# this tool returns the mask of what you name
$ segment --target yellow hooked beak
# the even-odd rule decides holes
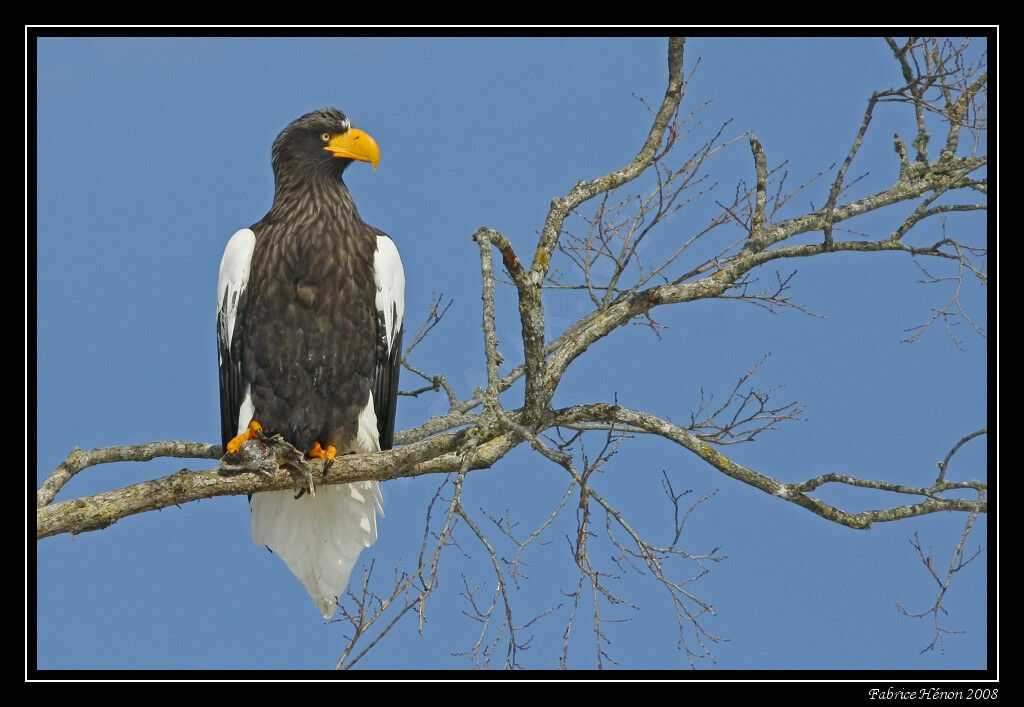
[[[345,158],[368,162],[372,164],[374,170],[376,169],[380,160],[380,153],[378,145],[370,135],[360,130],[354,128],[342,133],[332,135],[330,140],[324,148],[338,158]]]

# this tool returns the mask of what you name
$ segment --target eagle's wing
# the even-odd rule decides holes
[[[404,296],[405,276],[398,250],[393,241],[381,231],[373,229],[377,236],[377,247],[374,257],[374,278],[376,289],[377,350],[372,382],[374,409],[377,419],[379,445],[382,450],[392,446],[400,367],[404,314]]]
[[[241,341],[236,328],[240,302],[248,281],[255,242],[255,232],[248,228],[237,231],[228,242],[221,261],[218,286],[217,331],[219,362],[222,442],[226,446],[228,441],[241,432],[252,418],[252,406],[247,387],[243,385],[241,355]]]

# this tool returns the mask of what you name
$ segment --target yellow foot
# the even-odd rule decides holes
[[[226,448],[228,453],[234,454],[238,452],[242,445],[247,441],[259,438],[262,433],[262,427],[257,421],[253,420],[249,424],[245,432],[231,439],[227,444]]]
[[[329,445],[326,449],[322,448],[319,442],[316,442],[313,448],[308,452],[307,456],[311,458],[320,458],[332,461],[334,460],[337,454],[337,450],[333,445]]]

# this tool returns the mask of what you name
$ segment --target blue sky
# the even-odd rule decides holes
[[[383,156],[377,172],[356,163],[345,176],[363,219],[392,235],[402,252],[407,278],[407,330],[420,326],[435,291],[455,301],[448,315],[412,358],[421,370],[444,373],[462,398],[486,380],[480,329],[480,257],[470,235],[482,224],[498,229],[527,257],[553,197],[631,160],[649,130],[649,114],[636,95],[657,106],[664,92],[667,42],[661,38],[139,38],[41,38],[37,40],[36,475],[41,482],[71,450],[170,439],[216,442],[220,438],[214,315],[219,259],[230,234],[262,218],[272,198],[270,142],[289,121],[320,106],[335,105],[378,141]],[[723,395],[762,355],[771,354],[754,379],[759,386],[782,385],[777,399],[804,401],[803,421],[724,451],[739,463],[790,482],[832,472],[926,486],[957,439],[987,424],[987,342],[961,325],[959,349],[938,325],[913,344],[900,341],[949,298],[949,285],[921,285],[921,272],[905,254],[837,254],[761,270],[764,280],[796,271],[791,295],[825,319],[730,302],[704,302],[658,310],[662,338],[631,326],[592,346],[565,377],[554,404],[612,401],[682,422],[704,391]],[[607,466],[598,487],[657,540],[671,525],[660,487],[661,471],[696,497],[717,491],[688,522],[684,545],[694,553],[720,546],[724,559],[692,588],[716,609],[707,630],[724,638],[697,667],[709,669],[981,669],[988,663],[987,553],[957,576],[946,601],[945,626],[966,631],[946,638],[945,651],[919,652],[933,637],[932,623],[900,616],[894,602],[919,610],[932,606],[936,588],[908,542],[916,531],[943,568],[967,518],[945,513],[854,532],[732,480],[664,440],[633,439]],[[35,544],[35,660],[39,668],[168,669],[311,669],[333,667],[342,646],[342,624],[325,624],[303,589],[276,557],[252,544],[244,497],[211,499],[124,519],[102,531],[46,539]],[[723,137],[755,132],[772,167],[787,159],[788,185],[801,184],[846,155],[871,92],[902,83],[885,41],[872,38],[695,38],[686,47],[686,72],[701,58],[684,100],[684,112],[711,98],[684,156],[731,118]],[[477,627],[464,613],[463,582],[494,582],[486,557],[468,533],[447,561],[422,634],[407,619],[359,664],[366,669],[470,668],[456,653],[475,642]],[[523,449],[467,479],[465,504],[478,519],[507,512],[527,530],[544,520],[568,482],[561,468]],[[570,509],[531,559],[531,579],[513,592],[523,620],[557,603],[562,607],[536,622],[524,666],[556,667],[575,577],[566,539],[576,521]],[[640,610],[604,606],[608,617],[632,620],[607,625],[614,668],[684,669],[666,594],[651,578],[626,576],[616,585]],[[379,542],[363,555],[354,577],[372,560],[383,578],[399,561],[407,569],[419,553],[426,507],[440,479],[386,482]],[[850,172],[856,197],[887,187],[897,172],[891,134],[913,140],[913,118],[906,106],[886,105]],[[744,138],[711,159],[707,172],[720,191],[665,224],[651,252],[685,238],[741,180],[753,181],[749,148]],[[90,467],[61,490],[59,501],[211,464],[196,459]],[[508,369],[521,361],[514,294],[498,288],[498,332]],[[967,444],[949,466],[952,479],[987,478],[986,440]],[[446,408],[443,399],[400,399],[396,428],[408,429]],[[569,667],[593,668],[595,645],[587,617],[575,625]],[[547,302],[552,336],[586,311],[578,299],[553,295]],[[825,489],[822,498],[858,511],[894,502],[875,493]],[[830,182],[821,179],[791,201],[787,216],[823,205]],[[985,221],[951,216],[947,225],[967,242],[984,243]],[[888,234],[912,207],[851,224],[863,232]],[[974,320],[986,326],[986,291],[970,282],[962,298]],[[911,241],[929,245],[942,238],[934,222],[920,227]],[[968,548],[988,542],[984,516]],[[421,385],[406,372],[403,389]]]

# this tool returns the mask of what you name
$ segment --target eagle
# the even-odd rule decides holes
[[[355,161],[368,162],[376,169],[380,158],[379,146],[370,135],[351,126],[349,118],[337,108],[325,108],[298,117],[279,134],[271,147],[275,192],[270,210],[259,222],[235,232],[226,245],[219,271],[217,315],[222,439],[227,455],[236,454],[248,439],[278,434],[308,457],[331,461],[339,454],[374,452],[392,447],[404,319],[404,269],[395,243],[385,233],[363,222],[342,177],[346,168]],[[375,542],[382,496],[376,480],[322,486],[311,493],[294,494],[291,490],[260,492],[250,496],[253,541],[277,554],[304,586],[325,618],[331,618],[361,551]]]

